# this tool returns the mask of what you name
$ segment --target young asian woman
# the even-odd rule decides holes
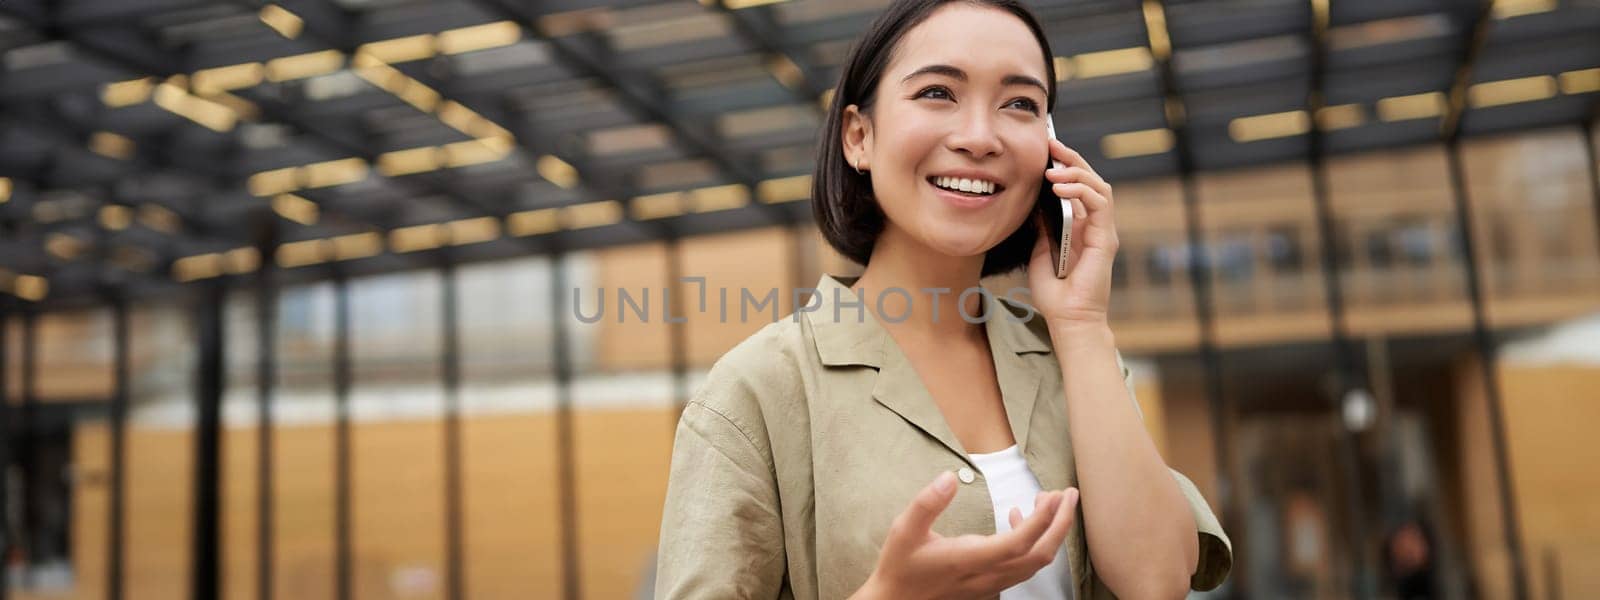
[[[678,426],[664,511],[655,592],[657,598],[1176,598],[1219,585],[1231,568],[1231,543],[1192,482],[1166,465],[1144,427],[1129,375],[1108,324],[1113,259],[1118,247],[1113,189],[1081,155],[1045,134],[1057,81],[1046,35],[1027,8],[1008,0],[900,0],[892,3],[859,40],[844,67],[821,137],[811,198],[818,226],[831,247],[865,267],[858,277],[822,275],[811,303],[764,327],[719,359],[687,405]],[[1036,205],[1041,185],[1073,201],[1069,275],[1058,279]],[[980,278],[1022,269],[1027,273],[1029,303],[981,288]]]

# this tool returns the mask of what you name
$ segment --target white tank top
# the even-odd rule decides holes
[[[1035,497],[1042,488],[1015,444],[1001,451],[984,454],[969,454],[975,465],[983,474],[987,482],[993,505],[997,533],[1010,531],[1009,513],[1013,507],[1019,508],[1025,518],[1033,512]],[[1029,579],[1003,591],[1000,596],[1001,600],[1065,600],[1071,596],[1069,570],[1063,547],[1051,563],[1038,571]]]

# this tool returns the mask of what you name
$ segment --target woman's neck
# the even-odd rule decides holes
[[[945,339],[983,336],[983,323],[968,323],[967,319],[977,320],[985,310],[981,293],[967,294],[965,305],[961,304],[963,292],[979,285],[984,256],[954,257],[938,253],[893,230],[892,226],[880,235],[866,268],[854,285],[866,307],[885,328],[900,335]],[[882,315],[878,302],[882,296]]]

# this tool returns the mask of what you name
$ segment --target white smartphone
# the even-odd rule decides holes
[[[1067,269],[1074,215],[1070,199],[1058,197],[1053,193],[1053,183],[1046,179],[1039,195],[1040,208],[1044,213],[1046,223],[1058,244],[1058,250],[1054,254],[1055,276],[1059,279],[1064,279],[1067,275]],[[1050,139],[1058,139],[1054,127],[1053,114],[1047,114],[1047,131]],[[1061,168],[1063,164],[1052,158],[1051,168]]]

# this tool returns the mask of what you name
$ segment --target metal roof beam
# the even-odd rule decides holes
[[[1487,44],[1490,29],[1493,23],[1491,16],[1494,0],[1485,0],[1480,2],[1463,2],[1453,8],[1452,15],[1460,19],[1464,26],[1463,38],[1456,70],[1451,87],[1448,91],[1445,112],[1440,125],[1440,137],[1448,144],[1454,144],[1460,137],[1461,125],[1466,113],[1467,91],[1472,81],[1474,68],[1483,49]]]
[[[116,23],[125,24],[131,19],[154,13],[203,7],[210,4],[209,0],[139,0],[135,1],[119,0],[50,0],[64,4],[59,14],[60,24],[65,27],[80,28]]]
[[[207,164],[204,159],[156,140],[135,137],[136,154],[120,161],[130,167],[132,173],[118,176],[113,181],[125,180],[130,174],[135,176],[153,173],[172,173],[190,180],[201,181],[210,193],[225,194],[243,177],[224,164]],[[13,105],[0,105],[8,114],[25,117],[26,121],[11,124],[53,138],[62,145],[84,146],[83,139],[91,134],[91,128],[79,125],[57,111]],[[300,190],[297,194],[317,204],[320,212],[327,213],[356,225],[371,225],[385,230],[400,226],[391,211],[371,211],[359,212],[343,207],[320,191]],[[217,226],[204,214],[191,214],[188,210],[167,206],[186,220],[190,227],[209,230]],[[264,203],[271,199],[261,198]]]
[[[192,60],[168,54],[131,34],[113,37],[114,44],[103,45],[97,41],[111,31],[98,30],[94,39],[29,19],[27,25],[46,32],[53,38],[67,41],[93,58],[140,74],[153,75],[163,78],[190,73]],[[344,139],[348,132],[332,133],[325,127],[308,123],[292,115],[294,107],[257,93],[240,90],[237,95],[255,104],[266,120],[286,125],[305,138],[312,140],[342,156],[359,157],[371,164],[375,162],[377,156],[366,148],[362,139]],[[503,212],[463,196],[447,186],[441,186],[420,176],[412,176],[408,179],[390,178],[397,183],[412,190],[427,189],[421,196],[436,195],[448,198],[457,207],[472,215],[502,216]],[[0,12],[10,12],[10,7],[0,3]],[[27,20],[29,16],[18,15]]]
[[[735,182],[746,185],[753,191],[762,179],[762,175],[757,168],[723,150],[723,144],[712,131],[692,123],[671,109],[665,88],[648,72],[617,70],[615,56],[600,37],[591,31],[565,37],[545,36],[535,21],[538,15],[508,6],[499,0],[473,0],[475,4],[496,15],[519,24],[527,35],[546,41],[554,58],[577,75],[593,79],[616,91],[626,107],[643,121],[666,125],[688,153],[711,160],[723,173]],[[788,223],[794,219],[777,207],[756,203],[757,207],[776,223]]]
[[[779,81],[785,88],[789,89],[797,100],[815,108],[819,114],[823,110],[816,100],[831,87],[821,80],[818,71],[800,47],[789,40],[782,27],[773,16],[770,6],[760,6],[737,10],[730,9],[720,0],[711,3],[714,9],[724,14],[732,23],[736,32],[748,43],[766,53],[767,67],[777,77],[781,77],[777,70],[788,68],[784,65],[769,62],[780,59],[789,61],[799,77],[799,82]]]
[[[454,101],[472,110],[495,125],[512,132],[513,142],[536,158],[541,155],[554,155],[584,174],[585,161],[545,144],[538,143],[538,138],[522,134],[523,128],[499,105],[457,94],[448,81],[438,80],[421,67],[422,60],[388,65],[441,94],[440,101]],[[361,25],[349,14],[323,0],[285,0],[283,6],[300,17],[305,24],[306,34],[329,48],[353,57],[359,47],[358,40],[368,37],[360,34]],[[586,195],[588,200],[598,200],[621,196],[632,195],[632,190],[595,177],[593,181],[580,177],[582,187],[578,193]],[[504,216],[504,210],[497,216]]]

